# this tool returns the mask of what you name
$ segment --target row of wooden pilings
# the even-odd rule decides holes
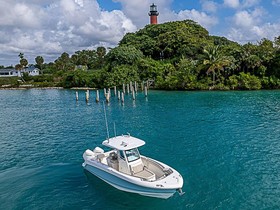
[[[125,99],[125,94],[132,94],[132,99],[135,100],[136,100],[136,96],[138,91],[138,83],[134,81],[134,85],[131,81],[129,84],[123,84],[122,87],[122,92],[121,90],[117,90],[117,87],[115,86],[113,87],[114,95],[115,96],[117,96],[118,100],[120,100],[123,104]],[[111,102],[110,101],[111,95],[111,88],[104,88],[104,96],[106,100],[107,103]],[[144,91],[144,94],[146,98],[148,94],[148,88],[146,84],[145,86],[145,82],[142,82],[141,85],[141,90]],[[85,95],[86,102],[90,101],[89,100],[90,92],[89,94],[89,90],[90,89],[86,90]],[[95,101],[98,102],[100,101],[100,97],[99,90],[96,90],[96,96]],[[77,90],[76,92],[76,98],[77,102],[79,99],[79,95]]]

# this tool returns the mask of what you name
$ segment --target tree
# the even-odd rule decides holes
[[[36,65],[39,66],[39,67],[42,73],[43,68],[42,70],[43,67],[44,59],[42,56],[37,56],[35,59]]]
[[[74,54],[71,56],[71,60],[74,65],[79,65],[79,59],[77,54]]]
[[[149,58],[142,58],[138,60],[137,65],[138,72],[141,80],[145,80],[144,81],[149,79],[153,79],[160,75],[161,73],[161,62],[148,57]]]
[[[27,68],[25,67],[29,64],[28,63],[27,59],[23,58],[20,60],[21,67],[22,65],[23,68]]]
[[[15,67],[15,69],[19,71],[23,69],[22,68],[21,64],[16,64]]]
[[[239,76],[238,77],[239,87],[240,89],[255,90],[261,89],[261,83],[258,77],[255,76],[250,74],[250,73],[245,74],[244,72],[241,72]]]
[[[94,50],[83,50],[81,51],[77,51],[73,56],[72,54],[71,60],[74,65],[81,65],[85,67],[85,69],[89,69],[96,61],[96,51]]]
[[[28,64],[28,63],[27,59],[24,58],[24,54],[22,53],[21,52],[18,56],[20,59],[19,64],[16,64],[15,69],[19,71],[23,70]],[[24,75],[26,79],[27,76],[29,76],[25,74],[25,71],[24,74],[23,74],[20,73],[21,78],[24,83],[25,81],[25,80],[23,76]]]
[[[20,59],[19,64],[16,64],[15,69],[19,71],[20,71],[25,68],[28,64],[28,63],[27,59],[24,58],[24,54],[22,53],[21,52],[18,56]],[[23,82],[25,82],[25,78],[24,80],[23,75],[24,74],[20,73],[21,78]],[[26,77],[26,73],[24,76]]]
[[[174,66],[175,65],[169,64],[171,63],[167,63],[162,65],[161,66],[161,71],[159,76],[157,76],[155,83],[156,88],[171,90],[174,89],[178,89],[178,79],[176,76],[176,70]]]
[[[112,66],[118,65],[127,64],[131,65],[137,62],[139,59],[144,57],[142,52],[134,47],[132,46],[120,46],[111,50],[106,56],[107,60],[111,65]]]
[[[102,46],[101,47],[97,47],[96,51],[98,58],[103,59],[106,54],[106,48]]]
[[[276,37],[275,36],[274,43],[275,45],[278,50],[280,49],[280,36]]]
[[[139,81],[139,78],[136,66],[134,65],[117,65],[112,68],[111,72],[109,72],[106,76],[104,83],[107,87],[120,86],[123,84],[127,84],[131,81]]]
[[[23,53],[19,53],[18,58],[19,56],[20,60],[19,63],[21,64],[17,65],[18,70],[21,70],[25,68],[28,64],[28,63],[27,59],[24,58],[24,54]]]
[[[143,54],[157,60],[168,59],[173,59],[177,61],[181,58],[182,55],[190,58],[197,59],[197,56],[203,51],[203,47],[208,44],[213,44],[213,40],[209,36],[208,31],[195,22],[191,20],[185,20],[183,21],[179,21],[169,22],[164,24],[152,25],[148,25],[144,28],[134,33],[127,33],[124,37],[120,42],[120,46],[132,46],[142,51]]]
[[[72,64],[68,53],[64,52],[65,53],[62,53],[60,57],[55,61],[55,64],[56,68],[65,72],[67,71],[74,70],[75,68],[74,64]]]
[[[219,45],[216,46],[211,46],[207,48],[204,49],[205,59],[203,60],[203,64],[205,65],[207,69],[206,73],[207,75],[211,73],[212,73],[213,77],[213,88],[215,84],[215,75],[221,71],[223,71],[226,66],[230,65],[230,60],[227,56],[223,56],[219,51]]]
[[[199,70],[197,66],[197,61],[192,60],[184,58],[182,58],[178,64],[177,67],[176,77],[178,78],[178,89],[190,89],[188,90],[195,89],[196,87],[197,79],[198,73],[199,75]]]
[[[24,57],[24,53],[19,53],[18,57],[21,59],[25,58]]]
[[[270,76],[275,76],[276,78],[280,78],[280,47],[275,53],[275,55],[271,62],[271,63],[268,70],[267,71],[267,75]]]
[[[274,45],[272,41],[264,38],[257,44],[259,44],[258,46],[257,53],[260,58],[262,63],[265,64],[267,64],[274,58],[276,49],[275,49],[273,45]]]
[[[106,48],[101,46],[102,47],[97,47],[96,52],[97,56],[96,63],[95,67],[100,68],[103,66],[105,59],[104,60],[106,53]]]

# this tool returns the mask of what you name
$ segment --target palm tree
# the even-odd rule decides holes
[[[28,63],[27,59],[23,58],[21,60],[20,58],[20,63],[24,70],[24,68],[27,68],[25,67],[29,64]]]
[[[104,58],[104,57],[106,54],[106,48],[101,46],[99,47],[97,47],[96,51],[99,58]]]
[[[37,65],[37,67],[38,65],[41,71],[41,73],[44,71],[42,71],[44,60],[42,56],[37,56],[35,59],[35,61]]]
[[[213,74],[213,88],[215,84],[215,76],[217,72],[216,71],[221,72],[219,71],[223,71],[226,66],[230,65],[231,61],[230,60],[227,56],[223,56],[220,52],[219,49],[219,45],[215,46],[211,46],[207,48],[204,49],[205,58],[203,62],[207,69],[206,73],[207,75],[211,73]]]
[[[97,67],[100,67],[98,68],[102,67],[102,66],[104,62],[104,58],[106,54],[106,48],[101,46],[102,47],[97,47],[96,51],[97,57]]]
[[[28,64],[28,63],[27,59],[24,58],[24,54],[23,53],[19,53],[18,57],[20,58],[19,65],[18,63],[15,67],[16,70],[20,71],[24,69]],[[24,82],[25,82],[21,74],[20,72],[21,78],[23,81]]]
[[[24,57],[24,53],[19,53],[18,57],[21,59],[25,58]]]
[[[16,70],[20,71],[22,68],[21,64],[16,64],[15,66],[15,70]]]

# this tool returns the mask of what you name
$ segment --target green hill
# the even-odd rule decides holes
[[[42,65],[44,74],[51,74],[54,78],[50,81],[54,81],[59,85],[69,88],[74,86],[79,87],[92,87],[99,88],[117,86],[121,87],[123,84],[127,84],[131,81],[135,81],[139,82],[151,79],[155,81],[154,87],[158,89],[177,90],[206,90],[211,89],[222,90],[237,89],[241,90],[262,89],[276,89],[280,88],[280,36],[274,40],[262,39],[257,44],[249,43],[242,45],[222,37],[209,35],[207,30],[192,20],[185,20],[153,25],[148,25],[134,33],[127,33],[120,42],[118,46],[112,49],[107,53],[105,47],[99,47],[95,50],[87,50],[77,51],[73,56],[65,52],[52,63]],[[36,78],[26,78],[26,80],[34,80]]]

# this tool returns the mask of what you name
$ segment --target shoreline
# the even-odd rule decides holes
[[[43,89],[41,90],[46,89],[46,90],[49,89],[65,89],[62,87],[17,87],[13,88],[11,87],[5,88],[1,87],[0,90],[21,90],[36,89]]]
[[[23,87],[0,87],[0,90],[20,90],[35,89],[40,89],[42,90],[47,89],[45,90],[50,89],[64,89],[79,90],[97,90],[97,88],[80,87],[65,88],[61,87],[39,87],[25,86],[27,87],[21,86]]]

